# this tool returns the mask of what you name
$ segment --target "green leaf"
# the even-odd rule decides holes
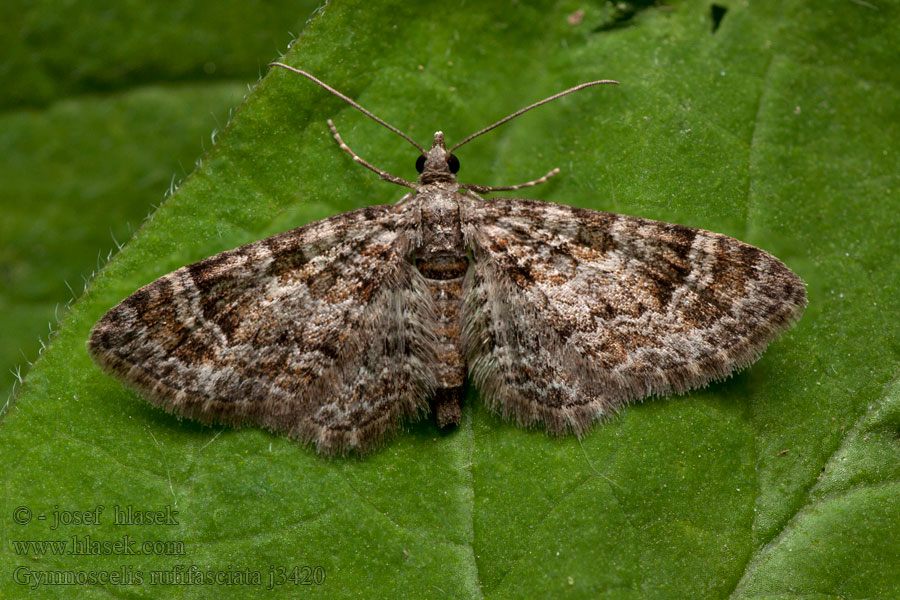
[[[334,598],[557,598],[895,598],[900,593],[900,505],[895,501],[900,470],[899,295],[900,94],[895,39],[898,6],[850,2],[757,4],[731,3],[715,32],[709,3],[595,8],[567,2],[516,7],[333,2],[315,15],[285,60],[317,75],[424,144],[440,128],[451,143],[526,104],[581,81],[613,77],[623,85],[586,90],[528,114],[460,150],[461,181],[492,185],[518,183],[560,166],[563,173],[527,196],[670,221],[726,233],[771,251],[807,280],[810,304],[805,317],[748,370],[702,391],[635,405],[579,441],[520,429],[486,412],[475,391],[469,393],[461,427],[446,434],[427,421],[413,425],[380,451],[363,459],[322,459],[308,448],[257,429],[210,428],[168,416],[97,370],[83,347],[90,327],[109,307],[144,283],[191,261],[340,211],[398,200],[404,190],[380,181],[336,148],[323,121],[331,117],[356,153],[394,174],[411,178],[416,154],[407,144],[304,79],[279,70],[269,74],[241,107],[211,154],[92,283],[30,375],[0,431],[4,491],[0,505],[4,596],[21,597],[28,588],[12,576],[62,570],[141,573],[143,584],[78,584],[78,597],[271,597],[265,587],[272,568],[321,567],[327,577],[321,585],[280,584],[276,593]],[[74,535],[183,544],[183,554],[68,556],[17,548],[13,541],[68,540]],[[175,585],[150,578],[178,572],[178,564],[229,577],[259,572],[261,583]],[[115,505],[142,510],[177,509],[177,525],[114,525]],[[53,511],[89,511],[102,504],[101,524],[52,526]],[[72,587],[43,584],[34,597],[72,597]],[[29,507],[35,519],[23,526],[14,521],[17,506]],[[573,26],[567,18],[582,7],[585,17]]]

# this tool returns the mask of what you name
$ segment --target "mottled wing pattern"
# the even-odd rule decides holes
[[[416,418],[428,410],[426,399],[433,387],[435,355],[433,302],[421,276],[406,258],[410,248],[404,225],[410,222],[402,206],[374,206],[339,215],[188,265],[143,287],[109,311],[93,329],[89,343],[90,354],[108,371],[130,382],[152,402],[174,413],[207,422],[260,425],[316,444],[319,451],[331,454],[372,448],[405,417]]]
[[[679,393],[726,376],[754,361],[770,341],[799,317],[806,304],[804,284],[790,269],[768,253],[726,236],[682,226],[532,200],[495,198],[473,204],[466,212],[466,233],[475,259],[465,284],[463,313],[465,350],[471,376],[491,409],[524,425],[542,423],[553,433],[584,432],[594,420],[628,402],[654,394]]]

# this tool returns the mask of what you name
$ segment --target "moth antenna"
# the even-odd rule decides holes
[[[356,102],[340,92],[326,84],[312,75],[304,71],[279,62],[271,62],[268,66],[277,66],[301,75],[307,78],[326,90],[352,106],[367,116],[406,140],[424,154],[426,152],[424,148],[418,144],[409,136],[367,110]]]
[[[521,109],[487,127],[467,137],[452,147],[448,152],[452,152],[463,145],[485,133],[513,119],[530,110],[569,94],[591,86],[602,84],[619,84],[619,82],[614,80],[596,80],[598,81],[587,82],[558,93]]]

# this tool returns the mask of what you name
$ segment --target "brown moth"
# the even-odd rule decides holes
[[[130,384],[152,403],[168,411],[208,423],[253,424],[312,443],[324,454],[371,451],[401,424],[433,411],[440,427],[458,424],[467,377],[473,382],[490,409],[523,426],[543,425],[552,434],[583,434],[597,420],[627,403],[652,395],[679,393],[725,377],[756,360],[770,341],[800,317],[807,302],[802,280],[771,254],[721,234],[672,224],[527,199],[483,198],[479,194],[538,185],[559,171],[517,186],[493,187],[458,183],[455,149],[530,109],[583,88],[614,81],[591,81],[537,102],[447,148],[441,131],[436,133],[429,150],[309,74],[278,62],[272,64],[305,76],[410,142],[419,152],[416,184],[379,170],[352,152],[328,120],[339,147],[383,179],[413,189],[395,205],[367,207],[341,214],[190,264],[145,286],[111,309],[93,328],[88,345],[91,356],[106,371]]]

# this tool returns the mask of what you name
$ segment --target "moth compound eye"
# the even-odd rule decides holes
[[[460,163],[458,159],[454,154],[450,154],[447,160],[448,167],[450,172],[454,174],[458,172],[460,167]]]
[[[417,172],[421,174],[424,170],[426,159],[425,155],[420,155],[417,160],[416,163],[416,168]]]

